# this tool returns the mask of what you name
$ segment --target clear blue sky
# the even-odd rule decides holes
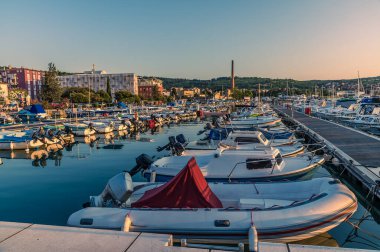
[[[239,0],[133,0],[98,0],[10,0],[1,2],[0,43],[0,65],[25,66],[45,70],[49,61],[54,62],[60,70],[78,72],[90,69],[92,64],[109,72],[134,72],[140,75],[150,75],[171,77],[206,78],[229,75],[231,58],[235,60],[236,74],[240,76],[253,76],[304,79],[324,79],[355,78],[357,69],[364,76],[380,75],[380,1],[376,0]]]

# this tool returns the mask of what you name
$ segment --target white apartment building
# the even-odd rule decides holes
[[[122,90],[127,90],[136,95],[138,94],[138,78],[136,74],[132,73],[123,73],[109,74],[104,71],[85,71],[84,73],[80,74],[67,75],[58,77],[61,85],[63,88],[72,87],[77,87],[90,88],[95,91],[103,90],[106,91],[107,85],[107,80],[109,77],[112,95],[117,91]]]

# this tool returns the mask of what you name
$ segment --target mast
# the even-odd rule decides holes
[[[359,70],[358,72],[358,82],[357,86],[358,84],[357,89],[357,96],[359,99],[360,93],[360,79]]]
[[[259,82],[259,88],[258,92],[259,90],[258,95],[258,102],[260,108],[261,101],[260,103],[261,97],[260,95],[261,91],[261,85]]]
[[[289,96],[288,87],[288,78],[286,84],[287,96]]]

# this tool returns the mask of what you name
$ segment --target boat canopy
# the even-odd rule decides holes
[[[117,106],[120,108],[124,109],[128,108],[124,102],[118,102]]]
[[[145,207],[150,208],[222,208],[222,203],[211,190],[202,173],[194,157],[192,157],[180,173],[179,173],[168,182],[156,188],[146,191],[141,199],[131,204],[133,208]]]
[[[34,104],[29,107],[31,108],[26,109],[29,111],[34,114],[41,114],[46,113],[42,105],[40,104]]]

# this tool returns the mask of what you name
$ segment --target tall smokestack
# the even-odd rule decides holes
[[[234,73],[234,62],[232,59],[231,66],[231,89],[234,89],[235,88]]]

